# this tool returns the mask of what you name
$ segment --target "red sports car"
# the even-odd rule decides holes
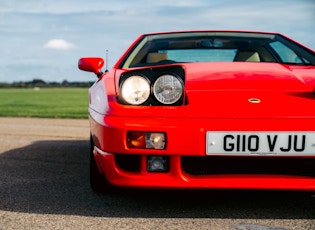
[[[103,73],[101,69],[104,64],[103,58],[93,57],[80,58],[78,65],[81,70],[94,72],[99,78],[89,90],[89,117],[91,132],[90,182],[94,191],[105,191],[114,187],[161,188],[228,189],[260,189],[315,190],[315,51],[283,35],[276,33],[241,31],[182,31],[180,32],[154,33],[141,35],[127,50],[112,69]]]

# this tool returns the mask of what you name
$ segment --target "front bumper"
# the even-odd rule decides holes
[[[209,120],[203,119],[157,118],[118,117],[112,116],[103,117],[101,123],[90,116],[91,132],[95,146],[94,154],[99,170],[113,185],[125,187],[158,188],[196,188],[201,189],[205,188],[218,189],[274,189],[315,191],[315,169],[292,172],[295,159],[303,159],[301,164],[297,167],[304,168],[305,164],[313,168],[315,161],[315,156],[287,158],[268,157],[265,173],[263,165],[259,166],[261,170],[253,170],[257,167],[252,167],[251,170],[231,170],[201,173],[193,173],[183,166],[183,161],[187,163],[187,159],[206,159],[207,162],[211,162],[212,156],[206,156],[206,131],[293,131],[315,131],[315,119],[213,119]],[[165,150],[145,149],[129,149],[126,144],[126,131],[166,132],[167,142]],[[147,172],[147,157],[152,155],[169,156],[169,172]],[[267,158],[263,156],[246,158],[225,156],[219,159],[224,167],[226,160],[230,162],[226,167],[233,164],[236,159],[241,165],[244,158],[244,164],[251,164],[251,159],[255,158],[254,162],[258,163],[260,157],[263,163]],[[137,156],[138,168],[130,170],[123,167],[117,160],[116,155],[125,156]],[[285,170],[274,170],[274,168],[282,167],[281,159],[289,159],[293,164]],[[272,170],[266,168],[277,158],[278,163]],[[198,161],[194,161],[194,167],[198,168]]]
[[[97,160],[104,175],[109,182],[117,186],[127,187],[150,188],[172,188],[177,189],[181,188],[208,189],[267,189],[290,190],[300,190],[315,191],[315,177],[287,175],[254,174],[229,174],[197,175],[188,175],[181,167],[181,156],[170,156],[170,171],[166,173],[154,172],[147,172],[146,167],[146,156],[141,154],[141,170],[138,172],[129,172],[122,169],[116,164],[114,154],[95,151],[94,155]]]

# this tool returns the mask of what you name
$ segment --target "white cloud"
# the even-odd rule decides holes
[[[44,46],[44,48],[60,50],[68,50],[76,47],[75,46],[75,45],[63,39],[52,39],[48,41]]]

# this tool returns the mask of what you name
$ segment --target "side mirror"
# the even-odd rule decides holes
[[[81,70],[95,73],[98,76],[96,77],[100,77],[103,73],[101,69],[104,65],[104,61],[102,58],[96,57],[85,57],[80,59],[79,58],[78,64],[78,68]]]

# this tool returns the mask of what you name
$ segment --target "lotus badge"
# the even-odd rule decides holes
[[[261,102],[261,100],[257,98],[251,98],[247,100],[251,103],[252,103],[256,104]]]

